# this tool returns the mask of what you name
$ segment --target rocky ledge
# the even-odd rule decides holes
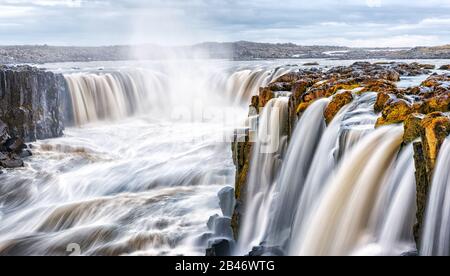
[[[296,121],[313,102],[320,98],[329,97],[331,101],[324,113],[324,118],[327,123],[331,122],[336,114],[346,105],[352,102],[356,96],[368,92],[374,92],[378,94],[374,110],[379,116],[376,127],[393,124],[403,124],[405,129],[404,144],[413,143],[415,154],[417,189],[417,199],[418,209],[417,213],[418,223],[415,229],[416,240],[420,235],[421,227],[430,183],[439,150],[444,140],[450,133],[450,119],[444,112],[450,112],[450,74],[432,74],[433,65],[414,63],[410,64],[402,63],[383,63],[373,64],[365,62],[358,62],[348,67],[335,67],[326,71],[318,69],[303,69],[282,76],[266,87],[261,87],[259,95],[253,97],[250,109],[254,112],[260,112],[268,102],[278,94],[289,95],[288,136],[292,133]],[[245,204],[244,200],[252,145],[248,138],[236,137],[236,141],[232,145],[234,160],[237,169],[235,194],[236,198],[236,206],[232,221],[235,238],[238,238],[239,223]],[[429,78],[418,86],[404,89],[397,87],[397,83],[402,76],[418,76],[429,74]]]
[[[28,66],[0,66],[0,167],[9,168],[13,168],[23,166],[22,158],[29,156],[31,152],[25,144],[26,142],[62,136],[64,127],[64,101],[67,97],[67,90],[66,83],[62,75],[56,74],[43,70]]]

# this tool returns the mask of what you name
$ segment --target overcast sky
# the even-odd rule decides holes
[[[263,42],[291,42],[307,45],[319,44],[324,45],[367,46],[408,46],[450,44],[450,0],[204,0],[0,0],[0,44],[104,45],[151,43],[165,45],[183,45],[206,41],[230,41],[245,40]]]

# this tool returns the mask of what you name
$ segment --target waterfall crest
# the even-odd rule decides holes
[[[83,73],[71,74],[65,76],[71,96],[74,121],[75,125],[80,125],[101,120],[117,120],[143,111],[147,108],[158,107],[157,103],[161,103],[161,99],[164,85],[162,75],[154,75],[147,72],[138,70],[133,72],[116,72],[96,74],[91,73],[87,74]],[[155,93],[157,97],[150,98],[150,96]]]
[[[225,105],[232,107],[244,107],[251,101],[251,97],[258,94],[260,87],[265,85],[292,69],[280,68],[273,69],[267,68],[242,69],[234,72],[227,69],[217,68],[193,69],[191,64],[188,68],[167,68],[157,72],[147,69],[100,71],[64,74],[69,89],[73,121],[72,123],[78,126],[93,122],[104,121],[115,121],[139,114],[155,114],[169,118],[173,117],[178,118],[182,112],[188,113],[201,108],[217,106],[218,111]]]
[[[287,156],[283,163],[281,170],[280,175],[276,180],[270,192],[269,201],[267,205],[262,208],[266,211],[265,215],[267,223],[264,227],[265,231],[265,235],[263,239],[267,246],[280,246],[284,249],[288,240],[290,235],[290,231],[298,200],[303,189],[308,172],[311,165],[311,162],[321,137],[326,127],[323,117],[323,113],[330,101],[329,99],[321,99],[312,104],[302,116],[295,129],[292,140],[288,149]]]

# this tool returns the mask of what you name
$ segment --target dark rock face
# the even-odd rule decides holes
[[[0,119],[0,168],[5,168],[9,169],[23,167],[24,165],[22,158],[30,156],[31,152],[25,149],[28,147],[24,144],[22,139],[18,138],[11,138],[8,131],[8,127]]]
[[[285,254],[283,250],[279,247],[267,247],[263,245],[259,245],[261,246],[254,247],[250,253],[247,255],[250,257],[267,257],[284,256]]]
[[[231,226],[233,230],[234,237],[237,241],[238,236],[240,220],[241,219],[243,206],[246,193],[246,186],[248,175],[250,168],[250,158],[252,150],[253,144],[250,140],[249,134],[247,130],[245,131],[238,131],[235,134],[234,141],[232,145],[233,160],[236,167],[235,192],[235,199],[236,199],[234,212],[232,217]]]
[[[23,158],[33,155],[24,142],[34,141],[37,139],[44,139],[58,137],[63,134],[63,128],[65,103],[62,99],[67,98],[68,92],[63,76],[28,66],[18,66],[14,67],[0,66],[0,167],[7,168],[16,168],[24,166]]]
[[[64,128],[63,121],[63,109],[64,107],[62,99],[67,93],[66,83],[63,76],[28,66],[8,67],[0,66],[0,118],[9,129],[9,134],[13,137],[20,137],[26,142],[33,141],[37,139],[44,139],[61,136]]]

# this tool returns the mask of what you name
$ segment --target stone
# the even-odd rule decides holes
[[[317,66],[321,65],[317,62],[307,62],[309,63],[304,63],[303,66]]]
[[[254,247],[250,253],[247,255],[250,257],[269,257],[284,256],[285,254],[282,248],[280,247],[267,247],[263,245],[259,245],[261,246]]]
[[[449,70],[450,72],[450,64],[448,65],[443,65],[438,69],[443,70]]]
[[[385,107],[382,112],[382,116],[377,120],[376,127],[387,125],[400,123],[404,121],[408,118],[409,115],[413,113],[412,105],[404,100],[399,100],[393,101],[393,102],[385,106]]]
[[[375,112],[381,112],[389,101],[392,99],[391,95],[385,92],[382,92],[377,94],[377,98],[374,107]]]
[[[262,110],[270,100],[272,100],[275,96],[274,92],[270,89],[268,88],[261,88],[259,94],[259,105],[258,103],[259,110]]]
[[[424,117],[424,115],[415,113],[409,116],[404,122],[404,132],[403,141],[406,143],[410,143],[414,141],[421,136],[422,130],[422,121]]]
[[[24,166],[24,164],[23,160],[19,159],[7,159],[5,160],[1,160],[0,163],[0,167],[8,168],[10,169],[22,167]]]
[[[8,131],[8,129],[7,125],[0,120],[0,146],[4,144],[10,137]]]
[[[19,137],[26,142],[33,141],[37,139],[44,139],[58,137],[62,135],[64,127],[64,118],[65,110],[69,110],[65,104],[65,99],[70,98],[67,86],[64,77],[60,74],[56,74],[29,66],[5,66],[0,68],[0,111],[0,120],[8,126],[10,137]]]
[[[444,114],[439,112],[435,112],[427,115],[422,121],[422,139],[424,148],[424,152],[426,160],[427,168],[429,175],[433,172],[438,156],[440,148],[444,141],[450,133],[450,118]]]
[[[351,91],[344,91],[344,92],[336,94],[331,101],[325,110],[324,113],[325,120],[327,124],[330,124],[333,119],[339,112],[343,107],[349,104],[354,100],[353,95]]]
[[[234,188],[232,187],[224,187],[223,189],[219,191],[218,195],[219,199],[219,204],[222,211],[224,217],[227,217],[231,218],[233,214],[235,206],[235,195]]]
[[[214,241],[206,251],[206,256],[209,257],[219,257],[230,256],[232,252],[232,245],[230,241],[225,239],[220,239],[215,241]]]
[[[414,237],[417,244],[420,245],[420,239],[422,232],[422,226],[425,214],[426,206],[428,195],[430,179],[427,168],[423,145],[422,142],[416,142],[413,144],[414,152],[415,173],[416,183],[416,202],[417,206],[416,215],[416,223],[413,230],[414,232]]]

